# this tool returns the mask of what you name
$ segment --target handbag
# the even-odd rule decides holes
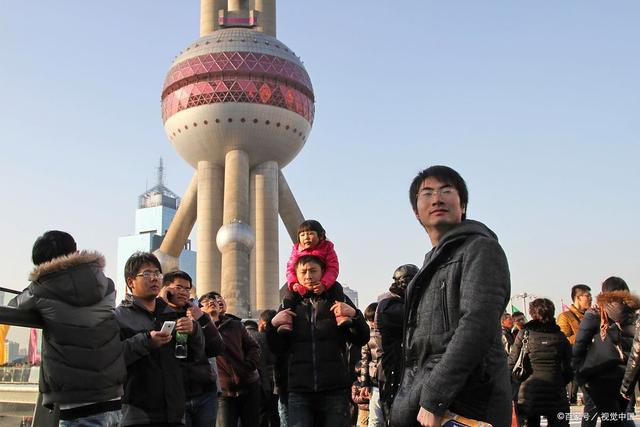
[[[525,329],[523,334],[522,345],[518,358],[512,370],[512,376],[516,381],[521,382],[525,381],[529,377],[531,373],[531,367],[528,355],[529,353],[528,345],[529,339],[529,330]]]
[[[583,382],[598,373],[611,369],[618,365],[626,365],[626,357],[620,345],[621,337],[621,329],[615,323],[608,326],[604,339],[597,333],[593,338],[592,343],[588,350],[584,361],[577,371],[578,380]]]

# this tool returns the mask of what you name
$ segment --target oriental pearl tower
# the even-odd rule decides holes
[[[264,309],[278,307],[279,301],[278,213],[282,219],[292,240],[297,241],[297,228],[304,218],[281,171],[301,150],[311,130],[314,114],[314,94],[310,79],[300,59],[285,45],[276,38],[275,0],[201,0],[200,38],[190,44],[177,55],[166,76],[161,97],[161,106],[165,132],[178,153],[195,169],[195,173],[161,245],[156,252],[166,272],[177,267],[177,259],[197,219],[197,262],[196,285],[199,296],[210,291],[220,291],[227,303],[227,311],[246,318]]]

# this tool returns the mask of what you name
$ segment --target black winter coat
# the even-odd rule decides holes
[[[377,328],[377,336],[379,340],[380,361],[378,367],[378,378],[380,385],[380,398],[390,404],[391,396],[395,393],[399,380],[399,370],[401,365],[403,321],[404,313],[404,298],[390,292],[382,295],[379,299],[375,320]]]
[[[54,259],[35,268],[30,277],[33,281],[28,288],[8,303],[22,310],[33,310],[42,316],[44,323],[41,377],[39,384],[45,406],[52,408],[54,403],[64,404],[108,401],[122,396],[126,373],[119,327],[114,315],[115,291],[114,283],[103,274],[104,257],[98,253],[82,251]]]
[[[296,315],[293,319],[293,332],[286,336],[280,335],[270,322],[267,326],[267,338],[270,348],[277,354],[288,353],[288,391],[301,392],[315,392],[351,388],[351,374],[348,369],[347,342],[359,349],[369,341],[369,328],[361,312],[358,310],[350,328],[338,328],[335,316],[329,309],[334,303],[334,299],[328,299],[325,294],[304,299],[294,307]]]
[[[500,318],[509,300],[510,280],[507,259],[493,232],[478,221],[465,220],[444,235],[436,246],[426,255],[424,264],[407,288],[405,307],[405,328],[403,336],[403,366],[400,387],[394,399],[391,414],[391,426],[415,426],[420,406],[437,415],[442,415],[448,410],[468,418],[484,421],[496,426],[508,426],[511,418],[511,387],[506,355],[501,343]]]
[[[160,298],[156,298],[156,309],[152,314],[133,295],[127,295],[116,310],[116,317],[120,325],[124,349],[125,361],[127,365],[127,378],[122,410],[122,426],[144,424],[184,423],[185,395],[183,375],[180,360],[175,358],[175,339],[169,343],[158,348],[152,348],[150,344],[150,330],[160,330],[164,321],[175,321],[178,317],[177,313]],[[189,335],[189,354],[194,352],[193,348],[203,344],[201,330],[194,328],[195,334]]]
[[[509,368],[512,369],[518,359],[523,343],[524,331],[529,331],[528,353],[531,369],[531,374],[520,386],[518,396],[518,411],[522,416],[548,414],[569,413],[569,406],[565,386],[572,379],[573,373],[571,369],[571,345],[556,323],[543,323],[537,320],[532,320],[524,325],[515,340],[508,359]]]
[[[222,393],[226,396],[237,396],[246,392],[249,385],[256,383],[260,380],[258,369],[261,357],[259,345],[249,334],[239,318],[230,314],[225,314],[221,316],[216,324],[225,344],[225,353],[217,357],[218,377]]]

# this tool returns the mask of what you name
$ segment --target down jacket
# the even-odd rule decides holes
[[[301,393],[308,392],[317,392],[342,389],[349,390],[352,383],[348,366],[347,343],[356,350],[359,356],[361,347],[369,341],[369,328],[361,312],[357,309],[351,327],[338,327],[333,312],[329,309],[335,302],[325,293],[306,297],[293,308],[296,315],[293,319],[293,332],[285,336],[277,333],[277,329],[269,322],[267,326],[267,339],[270,347],[275,354],[288,354],[288,391]],[[349,299],[345,302],[355,308]]]
[[[65,404],[100,402],[116,399],[122,396],[126,372],[118,324],[114,315],[115,289],[113,281],[104,275],[105,258],[96,252],[83,251],[56,258],[37,266],[30,275],[31,285],[8,304],[22,310],[38,311],[44,321],[41,376],[39,384],[45,406],[51,408],[54,403]]]
[[[468,418],[488,422],[495,426],[508,426],[511,419],[511,388],[506,355],[501,343],[500,318],[509,300],[510,280],[507,259],[493,232],[478,221],[465,220],[444,235],[436,246],[426,255],[424,265],[408,286],[405,305],[405,326],[403,336],[403,366],[400,386],[392,405],[391,425],[400,427],[417,425],[416,417],[420,407],[440,416],[448,410]]]
[[[543,323],[537,320],[532,320],[524,325],[515,340],[508,359],[509,368],[512,370],[519,356],[523,343],[524,331],[529,331],[528,346],[528,357],[531,369],[531,374],[520,386],[518,396],[518,413],[527,416],[547,414],[569,413],[569,406],[565,386],[572,379],[573,373],[571,367],[571,345],[556,323]]]

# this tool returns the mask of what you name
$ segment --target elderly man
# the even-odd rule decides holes
[[[403,338],[403,368],[400,386],[392,407],[391,425],[400,427],[417,425],[436,427],[456,415],[498,426],[508,426],[511,419],[511,389],[505,353],[501,343],[500,317],[509,302],[510,280],[507,259],[493,232],[481,223],[465,219],[468,206],[468,192],[465,182],[457,172],[447,166],[433,166],[417,174],[410,187],[410,201],[416,217],[427,233],[433,248],[426,255],[424,264],[407,289],[405,308],[405,326]]]

